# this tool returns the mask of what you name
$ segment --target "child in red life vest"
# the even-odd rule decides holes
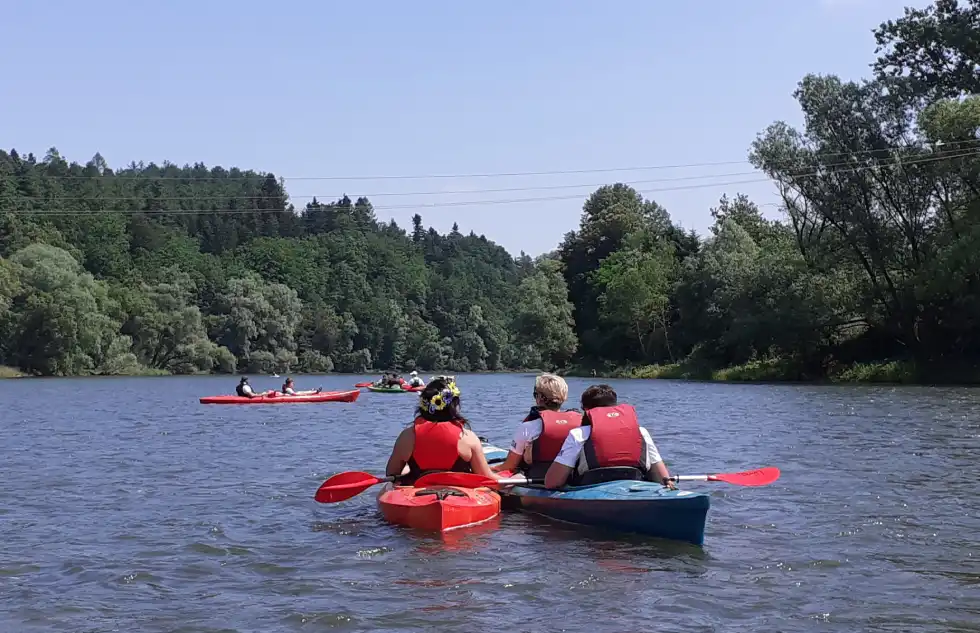
[[[584,411],[582,426],[570,431],[553,463],[545,475],[545,487],[553,489],[563,487],[574,474],[577,479],[589,471],[601,468],[624,467],[635,469],[650,481],[658,481],[670,488],[675,488],[669,473],[648,431],[639,425],[635,409],[629,404],[618,404],[618,396],[611,386],[603,384],[589,387],[582,395],[581,402]]]
[[[542,478],[557,455],[570,431],[581,426],[581,414],[574,411],[560,411],[561,406],[567,399],[568,387],[563,378],[553,374],[546,373],[536,377],[533,394],[535,404],[516,431],[506,459],[503,463],[494,467],[495,471],[514,471],[519,469],[526,473],[529,478],[538,479]]]
[[[447,377],[439,377],[432,380],[420,394],[416,417],[412,425],[400,432],[386,467],[386,475],[400,475],[400,484],[409,484],[424,473],[440,471],[471,472],[496,479],[487,462],[479,439],[460,412],[460,391],[453,380]]]

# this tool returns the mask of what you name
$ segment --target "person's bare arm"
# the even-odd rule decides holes
[[[490,467],[486,459],[480,439],[474,432],[466,430],[460,440],[470,451],[470,467],[474,474],[476,474],[494,479],[500,478]]]
[[[666,466],[665,462],[659,461],[650,468],[648,472],[648,478],[652,481],[660,483],[671,489],[676,489],[675,483],[669,479],[670,475],[669,471]]]
[[[414,429],[410,427],[403,430],[399,435],[394,446],[386,467],[386,475],[391,476],[399,476],[404,474],[404,470],[412,454],[414,447]]]
[[[546,473],[544,486],[549,489],[555,489],[564,486],[572,473],[573,469],[557,462],[553,462]]]
[[[515,471],[521,464],[523,460],[523,456],[508,450],[508,455],[504,462],[490,467],[494,472],[509,471]]]

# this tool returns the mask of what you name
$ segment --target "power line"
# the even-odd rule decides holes
[[[366,192],[356,195],[364,198],[434,196],[557,190],[565,190],[581,188],[596,188],[611,184],[607,183],[587,183],[517,187],[440,191],[388,192]],[[222,196],[190,196],[149,197],[145,200],[159,202],[177,202],[185,200],[199,202],[211,200],[228,202],[237,201],[273,200],[277,197],[272,195]],[[700,180],[756,175],[762,173],[758,170],[748,171],[636,180],[626,183],[631,185]],[[937,156],[925,156],[895,163],[905,165],[974,156],[979,148],[952,154]],[[341,199],[348,194],[315,194],[311,195],[289,195],[289,200],[307,200],[318,199],[322,200]],[[49,201],[84,200],[86,196],[80,195],[47,197],[41,196],[27,196],[26,199],[38,199]],[[852,161],[819,165],[820,170],[843,168],[855,168]],[[104,201],[122,201],[140,198],[136,195],[102,197],[98,199]],[[860,166],[861,170],[891,166],[886,164],[880,165]],[[723,182],[706,184],[724,186],[732,183]],[[801,177],[807,174],[791,174],[792,177]]]
[[[748,160],[726,161],[622,167],[536,171],[436,174],[359,175],[339,176],[308,176],[280,177],[286,181],[343,181],[455,179],[538,176],[667,170],[749,164]],[[275,176],[268,172],[254,172],[248,176],[201,176],[193,175],[171,176],[146,176],[142,174],[122,175],[115,174],[107,177],[122,180],[169,181],[183,180],[190,181],[218,180],[223,181],[252,180]],[[845,156],[852,157],[914,149],[920,147],[915,145],[897,145],[882,148],[817,154],[821,158],[825,158]],[[980,138],[943,143],[941,147],[966,145],[972,147],[980,142]],[[59,175],[46,178],[69,180],[94,178],[86,175]],[[160,169],[195,169],[189,165],[185,167],[167,166],[156,166]]]
[[[119,214],[170,215],[201,215],[286,213],[289,211],[278,209],[153,209],[149,210],[131,209],[73,210],[34,210],[8,211],[17,214],[67,216],[80,215]],[[487,200],[452,201],[371,207],[375,211],[474,206],[526,203],[576,199],[582,198],[580,194],[571,195]],[[828,170],[823,169],[807,173],[794,174],[794,178],[803,178],[868,171],[890,167],[916,165],[973,156],[980,156],[980,148],[969,152],[944,156],[934,156],[882,165],[869,165]],[[756,179],[715,183],[706,183],[646,190],[637,192],[644,196],[663,192],[721,187],[768,182],[773,182],[768,177]],[[333,206],[328,204],[325,208]]]

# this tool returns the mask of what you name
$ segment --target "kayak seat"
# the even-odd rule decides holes
[[[450,489],[440,489],[434,490],[424,489],[426,490],[421,490],[415,493],[414,497],[433,495],[440,501],[444,500],[449,496],[454,496],[465,497],[466,495],[458,490]]]
[[[635,481],[644,479],[643,473],[639,469],[631,467],[608,467],[589,470],[578,478],[573,485],[580,486],[591,485],[603,483],[611,481]]]

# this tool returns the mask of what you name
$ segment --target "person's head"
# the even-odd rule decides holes
[[[418,376],[418,372],[414,370],[410,373],[411,378],[412,377],[416,377]]]
[[[288,385],[292,385],[293,383],[293,379],[289,377],[287,377],[285,381],[285,384]]]
[[[247,384],[248,382],[248,378],[244,376],[243,376],[240,381],[240,384]]]
[[[581,403],[583,410],[587,410],[599,407],[608,407],[617,405],[618,401],[617,394],[609,384],[600,384],[588,387],[583,393],[581,397]]]
[[[455,382],[444,377],[437,377],[430,381],[420,393],[417,411],[418,415],[426,420],[436,422],[458,420],[465,421],[460,412],[461,406],[460,397],[461,393]]]
[[[564,379],[554,374],[546,373],[537,377],[535,381],[533,393],[537,406],[548,409],[557,410],[567,400],[568,394],[568,386]]]

